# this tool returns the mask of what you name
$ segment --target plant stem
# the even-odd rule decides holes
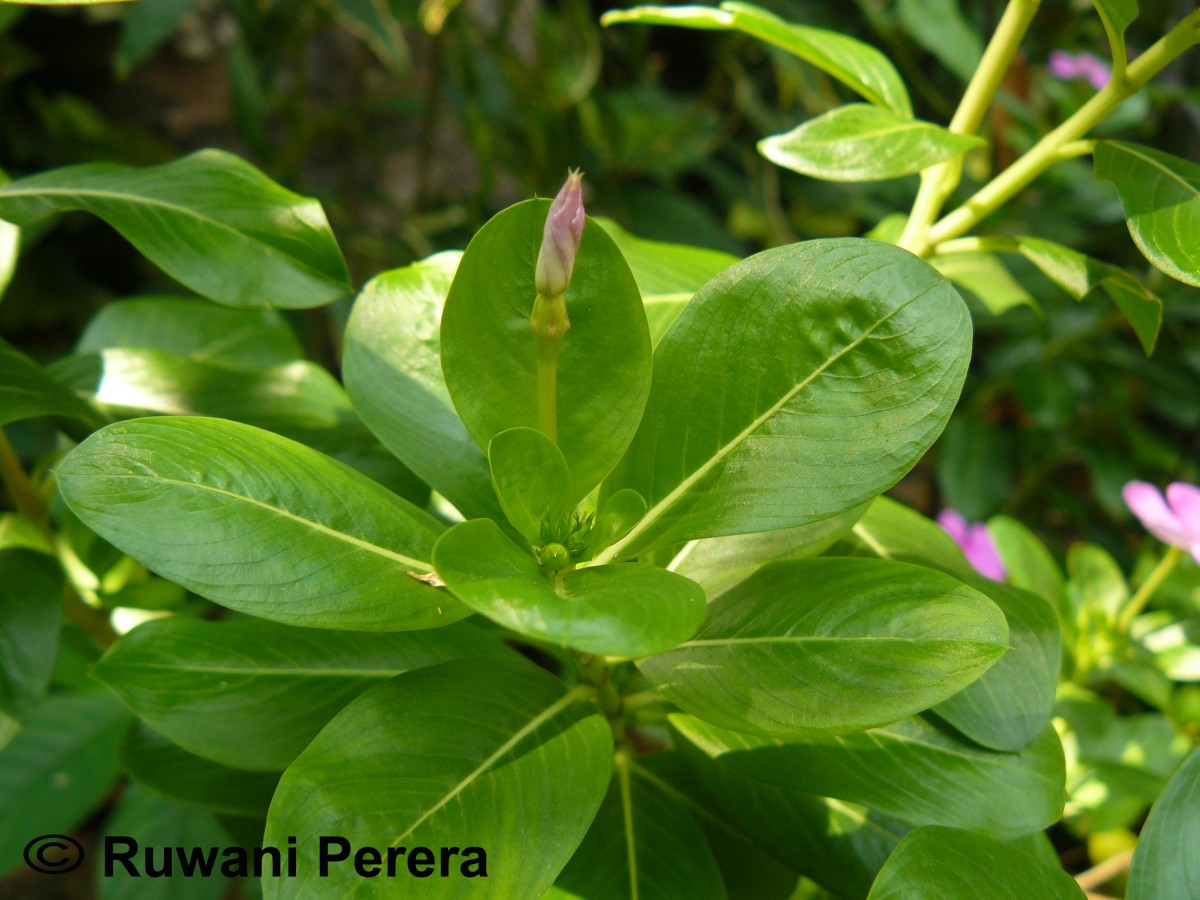
[[[1129,849],[1120,853],[1075,876],[1077,882],[1081,889],[1088,891],[1103,885],[1117,875],[1129,869],[1133,855],[1133,850]]]
[[[1086,145],[1076,143],[1122,102],[1135,94],[1168,64],[1200,40],[1200,9],[1196,9],[1129,65],[1120,80],[1116,76],[1064,122],[1046,135],[1011,166],[994,178],[960,207],[930,227],[925,242],[908,248],[925,255],[943,242],[962,235],[1007,202],[1058,161],[1085,150]]]
[[[975,135],[981,125],[993,98],[1039,6],[1039,0],[1010,0],[976,70],[948,127],[953,134]],[[928,232],[946,200],[958,185],[962,171],[962,157],[928,168],[922,174],[920,187],[899,245],[921,255],[926,252],[928,245]]]
[[[1157,589],[1171,572],[1182,557],[1182,549],[1171,546],[1125,607],[1120,611],[1116,624],[1118,630],[1122,632],[1127,631]]]
[[[537,345],[537,402],[539,429],[553,441],[557,443],[557,361],[566,333],[570,326],[564,295],[547,296],[539,293],[536,297],[530,321]]]
[[[553,441],[557,443],[557,412],[556,408],[557,392],[557,354],[546,354],[539,349],[537,364],[538,419],[540,430]]]

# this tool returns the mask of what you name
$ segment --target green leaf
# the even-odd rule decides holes
[[[1131,592],[1120,567],[1108,552],[1098,545],[1082,543],[1076,543],[1069,548],[1067,561],[1069,577],[1067,584],[1067,597],[1070,602],[1070,608],[1081,621],[1089,619],[1099,622],[1114,623],[1120,611],[1130,598]]]
[[[758,143],[759,152],[770,161],[787,169],[816,178],[838,182],[874,181],[895,178],[919,172],[928,167],[957,158],[986,144],[980,137],[952,133],[941,127],[900,114],[883,107],[866,104],[851,104],[836,108],[806,122],[789,132],[764,139]]]
[[[1196,750],[1181,765],[1155,803],[1141,833],[1131,866],[1127,900],[1158,900],[1162,898],[1195,896],[1200,888],[1200,859],[1194,851],[1200,838],[1200,750]]]
[[[65,210],[82,210],[102,218],[169,275],[207,298],[236,307],[308,308],[328,304],[352,290],[343,258],[319,203],[288,191],[242,160],[221,150],[204,150],[163,165],[141,168],[94,162],[55,170],[0,186],[0,216],[23,227]]]
[[[1065,774],[1063,751],[1054,728],[1048,725],[1042,735],[1020,753],[1001,753],[984,749],[920,718],[910,718],[894,724],[850,735],[790,741],[733,733],[685,715],[672,714],[671,723],[705,754],[751,778],[792,789],[863,804],[914,825],[939,824],[976,830],[1003,839],[1042,830],[1058,820],[1063,812]]]
[[[990,314],[996,317],[1018,306],[1027,306],[1040,312],[1037,302],[1011,274],[995,254],[984,252],[955,252],[932,257],[930,263],[959,287],[964,288],[979,298]]]
[[[446,383],[461,418],[478,444],[484,448],[497,433],[517,426],[538,427],[536,345],[529,322],[535,297],[534,270],[549,202],[538,200],[515,205],[493,217],[474,237],[463,256],[447,298],[441,326],[442,362]],[[558,444],[567,462],[572,480],[570,502],[582,498],[610,472],[633,437],[649,391],[651,354],[648,330],[638,289],[620,253],[603,229],[593,224],[585,226],[566,302],[571,324],[557,362]]]
[[[407,673],[376,687],[353,702],[322,731],[283,776],[268,818],[265,845],[283,846],[294,834],[298,849],[298,878],[263,880],[266,900],[302,895],[341,895],[359,890],[362,882],[350,864],[334,864],[327,878],[318,878],[318,835],[343,835],[353,847],[459,847],[462,854],[450,860],[449,877],[428,879],[420,888],[421,897],[541,897],[578,847],[602,801],[611,776],[612,732],[597,708],[584,700],[588,687],[568,691],[560,681],[523,660],[465,660]],[[463,877],[461,870],[486,852],[487,877]],[[401,879],[417,856],[398,859]]]
[[[333,7],[340,12],[348,28],[358,33],[361,38],[384,64],[400,75],[407,74],[410,66],[409,54],[401,25],[387,0],[333,0]]]
[[[0,820],[0,873],[19,865],[25,845],[37,835],[68,833],[98,806],[118,776],[117,747],[128,724],[128,715],[117,700],[106,692],[92,691],[48,696],[26,726],[0,754],[0,794],[9,813]]]
[[[6,221],[0,220],[0,297],[2,297],[14,274],[20,253],[20,229]],[[0,184],[8,183],[11,179],[0,169]]]
[[[1008,622],[1011,650],[967,689],[932,710],[974,741],[997,750],[1018,751],[1043,733],[1050,716],[1061,665],[1062,639],[1057,617],[1052,606],[1025,592],[989,580],[976,573],[953,540],[939,525],[887,497],[878,498],[854,527],[848,545],[835,548],[835,552],[864,552],[872,556],[929,566],[952,575],[989,597],[1004,613]]]
[[[461,254],[446,251],[404,268],[383,273],[366,284],[355,301],[345,334],[343,376],[355,409],[384,445],[428,484],[441,493],[468,518],[502,518],[491,484],[486,456],[468,433],[455,411],[442,373],[439,328],[442,308]]]
[[[920,46],[939,60],[964,82],[969,81],[977,69],[983,53],[983,43],[978,31],[965,17],[959,3],[954,0],[898,0],[896,7],[897,18],[902,29]]]
[[[199,854],[204,855],[210,849],[230,846],[230,837],[213,816],[181,805],[133,784],[123,794],[105,829],[105,837],[117,838],[116,850],[126,849],[124,838],[132,838],[140,848],[182,847],[189,856],[192,848],[199,848]],[[176,863],[172,875],[155,878],[144,876],[144,855],[138,853],[133,859],[133,865],[143,876],[134,878],[121,863],[114,864],[111,875],[105,875],[104,854],[97,853],[94,867],[100,900],[220,900],[229,890],[231,880],[220,874],[220,866],[228,857],[216,855],[216,873],[206,877],[197,870],[186,876]],[[157,865],[161,859],[156,849],[155,858]]]
[[[47,416],[61,417],[79,423],[89,431],[103,426],[107,420],[96,410],[77,396],[66,386],[55,379],[42,367],[4,341],[0,339],[0,425],[34,417]]]
[[[602,17],[601,24],[638,23],[670,25],[711,30],[737,30],[777,46],[819,68],[872,103],[889,108],[903,116],[912,116],[912,110],[907,91],[899,75],[888,58],[874,47],[837,32],[789,23],[758,7],[741,2],[725,2],[719,9],[701,6],[659,7],[649,6],[609,12]]]
[[[620,755],[609,790],[583,842],[544,900],[636,900],[640,897],[691,898],[698,900],[725,900],[726,896],[720,871],[705,836],[685,804],[677,796],[667,792],[653,782],[633,775],[627,756]]]
[[[835,516],[797,527],[744,535],[735,535],[691,541],[676,554],[669,566],[670,570],[694,580],[702,586],[710,599],[717,597],[744,580],[769,562],[813,557],[827,549],[847,534],[866,510],[865,505]]]
[[[1136,144],[1112,141],[1100,141],[1093,152],[1096,178],[1113,182],[1122,204],[1131,236],[1144,256],[1156,267],[1171,277],[1193,286],[1200,286],[1200,165],[1167,153]]]
[[[0,748],[7,746],[38,706],[50,680],[58,644],[63,582],[61,571],[54,560],[41,554],[21,549],[0,549]]]
[[[1161,325],[1163,310],[1162,301],[1133,276],[1121,269],[1099,261],[1059,244],[1036,237],[987,238],[989,245],[1000,251],[1018,253],[1035,265],[1043,274],[1076,300],[1082,300],[1096,288],[1102,289],[1130,324],[1147,355],[1153,351]]]
[[[964,408],[950,421],[939,442],[935,464],[936,481],[943,505],[957,511],[969,521],[981,520],[995,511],[1011,496],[1012,490],[1015,450],[1009,432],[995,425],[984,416]]]
[[[891,486],[910,469],[940,433],[959,394],[968,359],[971,327],[966,307],[950,285],[927,264],[897,247],[859,239],[836,239],[794,244],[760,253],[718,275],[688,306],[655,351],[654,381],[645,416],[628,453],[604,489],[634,488],[651,504],[647,518],[597,559],[604,561],[691,539],[795,527],[849,511]],[[765,358],[775,362],[766,370],[757,363]]]
[[[634,658],[665,650],[691,637],[705,616],[704,590],[686,578],[645,563],[623,563],[582,568],[555,577],[541,567],[531,555],[516,545],[491,520],[474,520],[453,526],[434,547],[434,567],[449,589],[470,608],[519,633],[597,655],[616,655]]]
[[[397,631],[448,624],[470,613],[446,594],[413,577],[432,572],[428,560],[441,526],[425,513],[355,471],[300,444],[256,428],[218,419],[172,417],[143,419],[106,427],[79,446],[59,465],[58,480],[65,501],[86,525],[117,547],[161,575],[216,603],[286,624],[349,630]]]
[[[122,637],[93,669],[94,676],[115,690],[133,711],[157,731],[190,752],[234,768],[278,771],[287,767],[327,722],[344,706],[372,686],[407,671],[460,657],[496,655],[507,650],[467,622],[433,630],[392,634],[337,632],[296,628],[253,619],[208,621],[179,616],[147,621]]]
[[[651,777],[641,766],[670,779],[695,804],[703,804],[727,831],[732,828],[769,852],[774,857],[841,897],[863,897],[883,862],[910,827],[853,803],[821,797],[751,778],[711,758],[685,740],[678,755],[684,762],[684,772],[677,766],[665,772],[661,755],[638,762],[641,777]]]
[[[633,236],[610,220],[599,217],[596,221],[608,233],[626,260],[642,295],[652,342],[655,346],[691,297],[712,278],[738,261],[738,257],[719,251],[699,247],[648,240]]]
[[[646,513],[647,507],[645,500],[634,490],[621,490],[608,497],[600,507],[596,515],[593,527],[589,535],[589,548],[594,551],[608,546],[626,535]]]
[[[1017,520],[1007,516],[994,516],[987,521],[988,531],[994,542],[1007,572],[1007,584],[1029,591],[1043,598],[1055,609],[1062,609],[1065,579],[1059,566],[1043,543],[1027,528]]]
[[[1037,898],[1047,900],[1083,900],[1084,892],[1070,875],[1060,868],[1051,868],[1021,849],[984,836],[955,828],[926,827],[917,829],[904,838],[882,869],[871,889],[868,900],[1006,900],[1019,897]]]
[[[1127,29],[1139,15],[1139,6],[1137,0],[1093,0],[1093,5],[1100,17],[1109,40],[1113,59],[1118,65],[1123,66],[1127,56],[1124,36]]]
[[[145,296],[107,303],[89,323],[75,348],[78,354],[114,349],[167,351],[198,361],[250,368],[284,365],[300,359],[303,354],[300,345],[283,315],[273,310],[243,310],[219,306],[200,300],[167,296]]]
[[[156,415],[209,416],[243,422],[307,443],[332,448],[354,442],[373,443],[373,439],[359,421],[341,385],[326,370],[314,363],[299,360],[283,365],[249,370],[195,360],[162,350],[110,349],[61,359],[49,369],[51,375],[84,396],[114,420]]]
[[[639,668],[656,687],[682,709],[727,729],[782,737],[844,733],[883,724],[923,710],[961,690],[1001,657],[1007,648],[1009,633],[1002,614],[987,598],[950,577],[922,567],[876,560],[820,559],[771,564],[712,602],[705,624],[692,639],[670,651],[639,662]]]
[[[492,481],[501,506],[510,523],[533,545],[541,544],[542,524],[557,525],[570,510],[570,476],[565,459],[554,442],[536,429],[521,427],[501,432],[491,439],[488,450]]]
[[[216,813],[261,818],[265,816],[279,778],[277,773],[244,771],[219,764],[187,752],[144,725],[138,724],[129,731],[120,749],[121,768],[135,781],[173,800]]]

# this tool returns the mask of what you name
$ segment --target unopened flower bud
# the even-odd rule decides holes
[[[582,172],[573,171],[551,205],[545,224],[542,244],[537,258],[535,274],[535,286],[538,294],[548,297],[563,295],[569,285],[585,222],[585,212],[581,197]]]

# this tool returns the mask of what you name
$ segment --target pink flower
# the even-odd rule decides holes
[[[1085,79],[1098,91],[1107,85],[1111,77],[1109,66],[1095,55],[1087,52],[1072,54],[1059,50],[1055,50],[1050,53],[1048,61],[1048,70],[1055,77],[1064,80]]]
[[[535,274],[535,286],[538,293],[549,298],[563,294],[569,285],[585,222],[586,216],[581,196],[582,172],[572,171],[551,206],[545,224],[542,244],[537,258]]]
[[[982,575],[994,581],[1004,581],[1006,574],[1004,564],[985,524],[981,523],[969,523],[958,511],[948,508],[938,515],[937,522],[957,543],[972,566]]]
[[[1163,542],[1190,552],[1200,563],[1200,487],[1182,482],[1171,483],[1167,488],[1165,497],[1155,486],[1145,482],[1134,481],[1126,484],[1122,491],[1124,499],[1131,510],[1149,532]]]

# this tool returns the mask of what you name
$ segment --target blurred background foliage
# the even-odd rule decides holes
[[[570,166],[586,169],[589,212],[609,216],[642,237],[704,245],[741,254],[808,237],[862,234],[910,205],[917,178],[854,185],[825,183],[776,168],[757,153],[754,143],[849,99],[843,87],[791,56],[736,34],[597,24],[606,0],[148,0],[137,3],[51,9],[0,5],[0,165],[11,177],[83,161],[162,162],[199,147],[218,146],[241,154],[292,189],[323,200],[357,281],[442,249],[462,246],[495,210],[532,194],[551,195]],[[1011,514],[1044,535],[1060,560],[1073,540],[1096,541],[1129,567],[1142,538],[1120,500],[1119,487],[1130,478],[1200,480],[1200,307],[1196,292],[1150,269],[1129,241],[1113,188],[1094,179],[1087,159],[1060,164],[1017,201],[983,224],[986,233],[1042,235],[1128,268],[1163,298],[1167,310],[1158,349],[1148,360],[1120,316],[1098,295],[1076,303],[1020,260],[961,273],[976,317],[976,352],[963,403],[934,454],[895,493],[927,514],[951,505],[972,519]],[[78,215],[27,235],[22,263],[0,311],[0,334],[45,360],[67,353],[93,313],[111,298],[177,289],[99,220]],[[919,117],[946,122],[1004,5],[996,0],[775,0],[763,4],[792,20],[850,32],[888,52],[909,84]],[[1045,3],[985,127],[989,148],[969,156],[962,198],[1090,96],[1087,82],[1055,79],[1046,68],[1051,50],[1107,54],[1103,29],[1088,2]],[[1190,156],[1200,125],[1200,56],[1192,52],[1104,124],[1101,131]],[[347,304],[290,316],[312,357],[335,371]],[[1136,54],[1191,7],[1180,0],[1146,0],[1127,40]]]

